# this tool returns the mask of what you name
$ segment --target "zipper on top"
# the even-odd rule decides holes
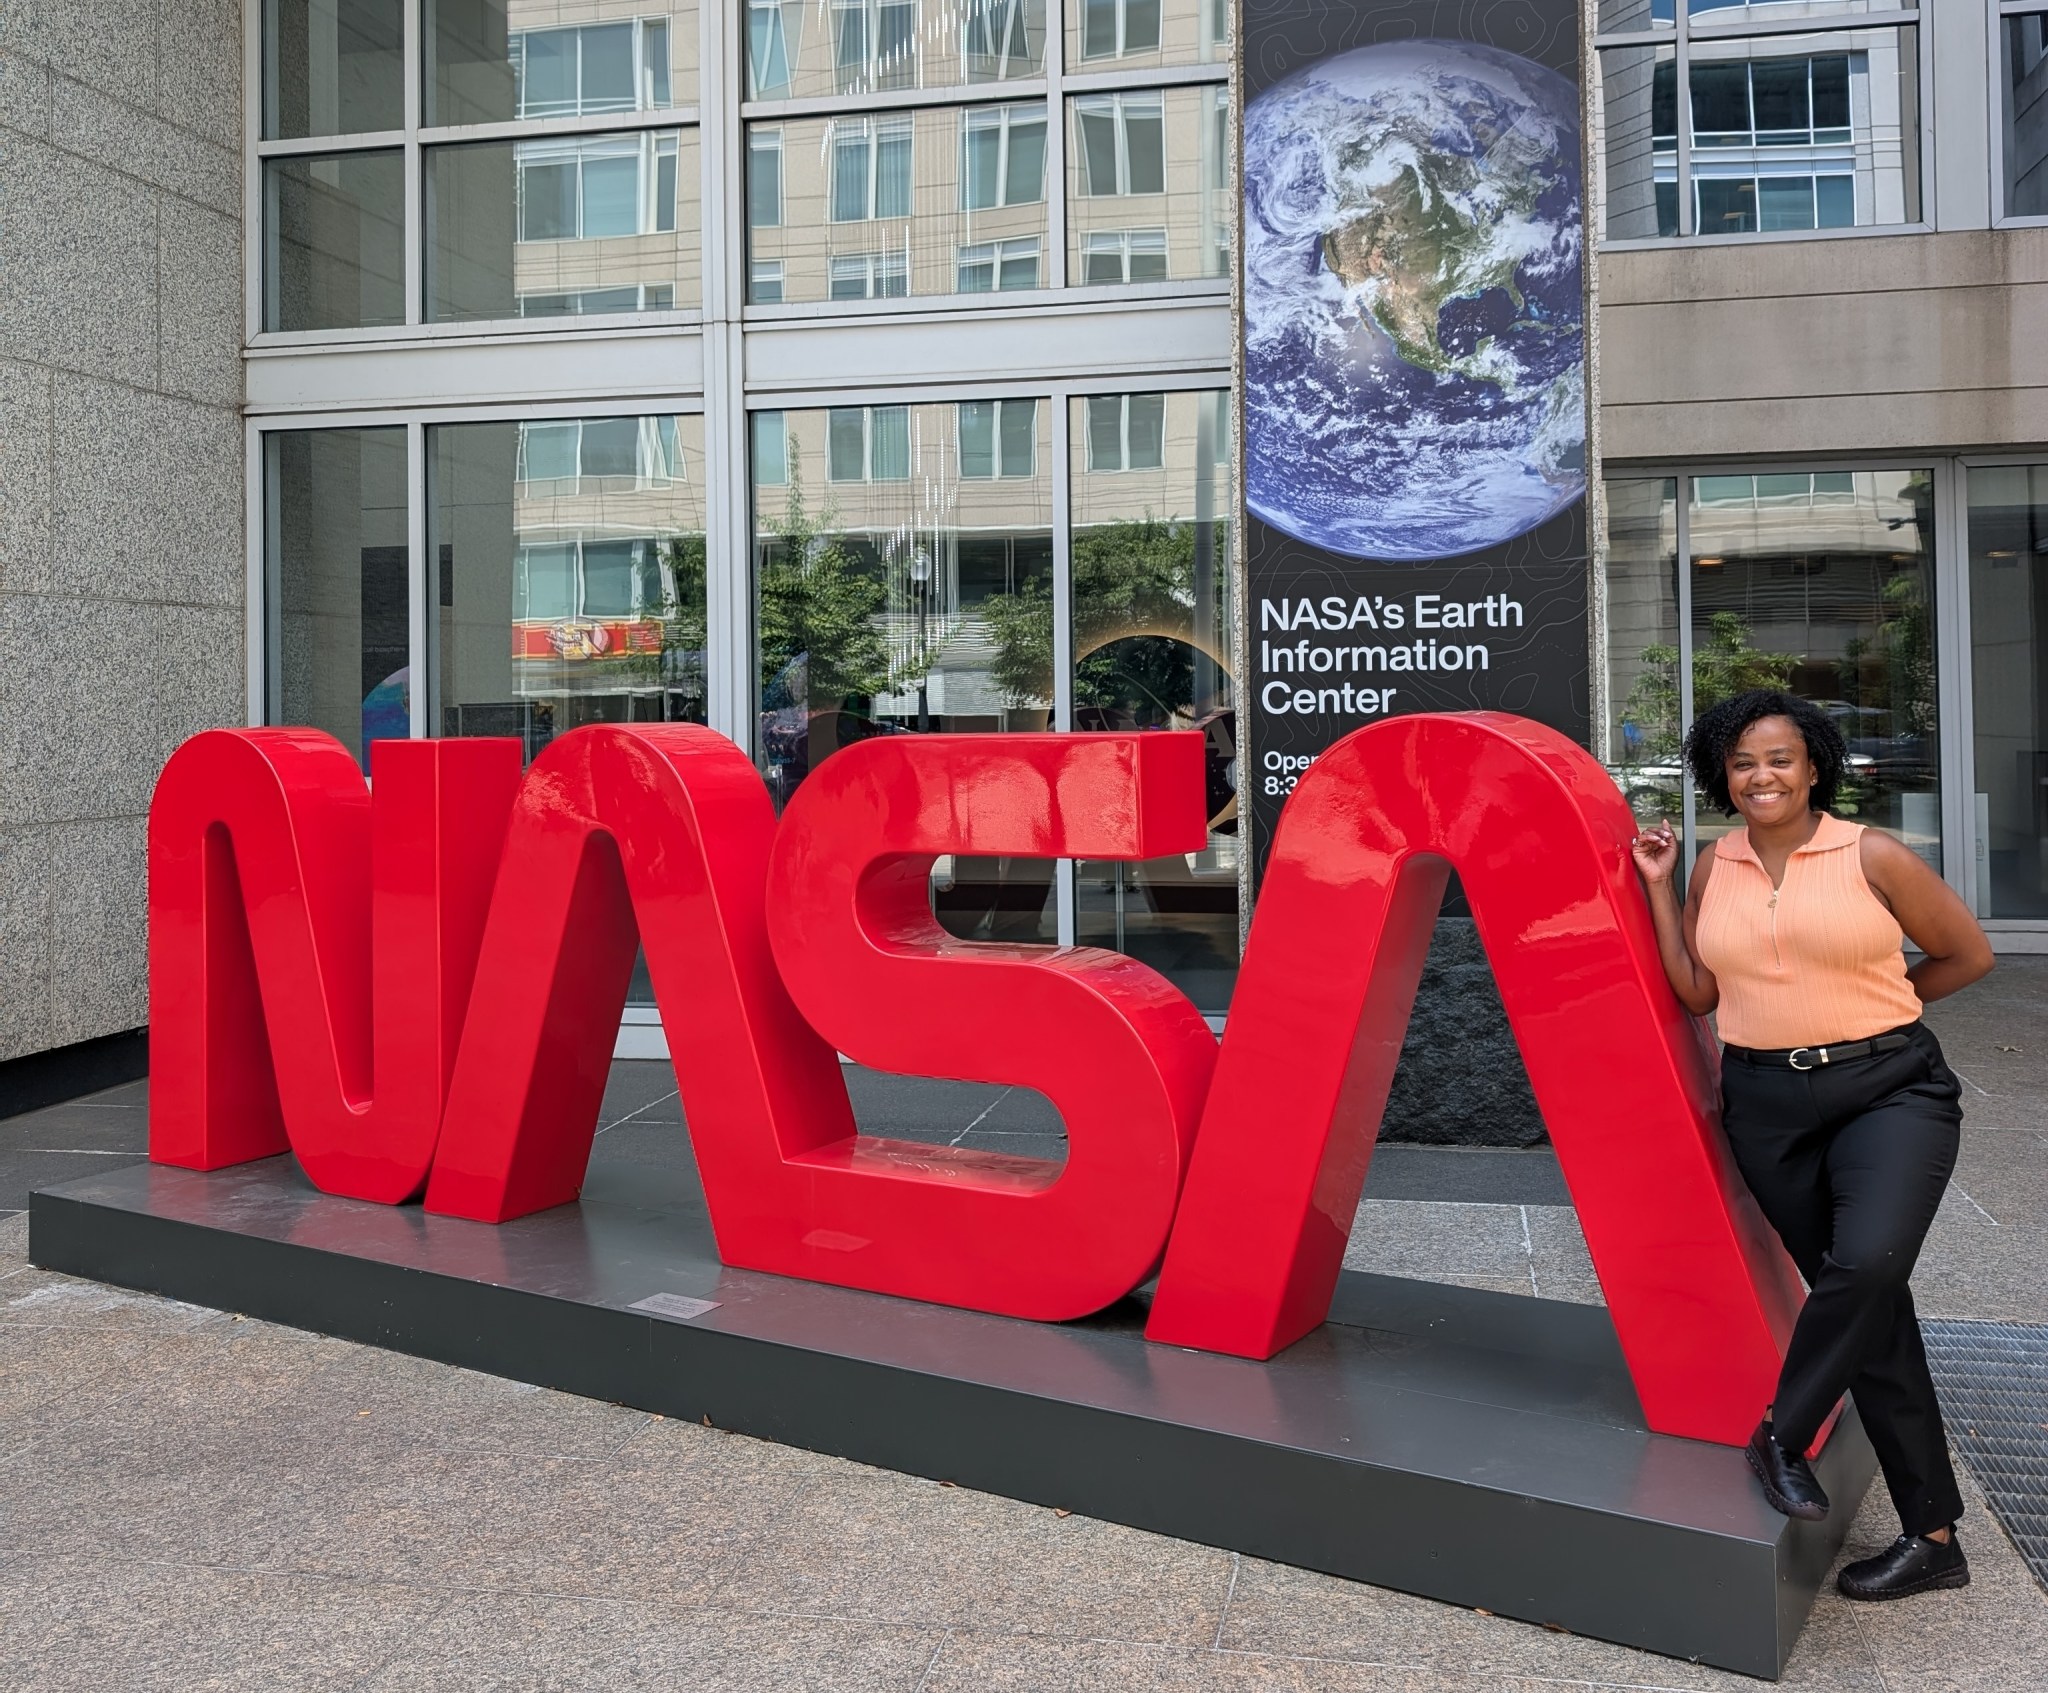
[[[1776,967],[1782,970],[1784,966],[1779,944],[1778,927],[1778,907],[1782,887],[1773,887],[1767,903],[1770,937]]]

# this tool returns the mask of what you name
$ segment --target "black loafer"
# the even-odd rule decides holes
[[[1827,1516],[1830,1502],[1804,1456],[1787,1451],[1775,1438],[1769,1421],[1760,1424],[1746,1448],[1746,1458],[1772,1507],[1786,1516],[1817,1522]]]
[[[1952,1529],[1947,1542],[1935,1542],[1920,1536],[1902,1535],[1884,1553],[1846,1565],[1836,1578],[1839,1591],[1850,1600],[1879,1601],[1897,1599],[1932,1590],[1967,1587],[1971,1575],[1958,1538]]]

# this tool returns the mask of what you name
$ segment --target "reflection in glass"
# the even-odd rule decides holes
[[[857,741],[899,733],[1047,728],[1051,701],[1052,485],[1047,402],[1023,399],[753,413],[754,607],[759,703],[757,755],[779,807],[821,760]],[[1052,941],[1057,933],[1049,862],[953,859],[937,867],[933,897],[942,923],[962,937]]]
[[[1776,21],[1784,17],[1788,9],[1787,0],[1688,0],[1687,10],[1694,24],[1716,28],[1736,28],[1752,18],[1761,21]],[[1900,9],[1898,0],[1796,0],[1798,17],[1816,18]],[[1653,0],[1663,21],[1669,21],[1673,0]]]
[[[1676,135],[1676,116],[1670,105],[1675,93],[1675,49],[1666,47],[1627,47],[1602,50],[1600,58],[1606,166],[1606,236],[1613,241],[1678,235],[1675,165],[1664,157],[1665,135]]]
[[[1773,23],[1787,15],[1788,0],[1690,0],[1686,10],[1695,23],[1718,29],[1738,28],[1750,17]],[[1677,0],[1599,0],[1598,27],[1604,33],[1672,27]],[[1895,10],[1898,0],[1789,0],[1798,8],[1796,16],[1805,18]]]
[[[2048,32],[2048,12],[2002,18],[2004,64],[2001,78],[2005,212],[2006,216],[2048,216],[2048,132]]]
[[[410,735],[411,692],[406,440],[403,427],[268,432],[264,435],[267,597],[271,619],[266,721],[320,729],[340,740],[367,770],[370,741]]]
[[[553,738],[585,723],[704,721],[705,551],[703,420],[699,415],[660,415],[435,425],[428,430],[429,548],[438,573],[433,609],[436,731],[450,735],[519,735],[532,757]]]
[[[849,115],[748,126],[750,297],[753,303],[855,300],[1044,287],[1046,114],[1043,101]]]
[[[1839,815],[1895,833],[1939,871],[1940,848],[1936,681],[1933,634],[1933,497],[1930,471],[1828,471],[1702,476],[1692,480],[1690,531],[1695,710],[1753,687],[1785,687],[1810,699],[1837,719],[1849,744],[1850,767],[1835,809]],[[1697,825],[1702,843],[1735,826],[1702,800]]]
[[[1071,279],[1080,286],[1224,276],[1228,272],[1231,234],[1229,90],[1222,85],[1153,90],[1120,90],[1080,95],[1069,100],[1069,222],[1072,233]]]
[[[429,126],[573,117],[693,105],[697,98],[698,18],[696,0],[426,0],[423,49],[427,56],[424,122]]]
[[[1068,0],[1067,74],[1071,76],[1148,67],[1208,63],[1230,58],[1233,0]]]
[[[1971,665],[1973,695],[1977,914],[1986,917],[2048,921],[2048,465],[1973,468],[1968,472]]]
[[[270,331],[296,331],[396,325],[404,322],[404,156],[395,150],[266,160],[264,166],[266,252],[264,328]]]
[[[396,130],[404,123],[403,0],[265,0],[263,19],[264,137],[278,139]]]
[[[1906,27],[1728,41],[1701,39],[1693,43],[1689,87],[1694,228],[1701,236],[1909,223],[1919,219],[1917,33]],[[1640,88],[1634,85],[1648,49],[1623,49],[1607,54],[1608,95],[1622,94],[1622,131],[1610,117],[1609,163],[1622,165],[1623,200],[1610,214],[1610,234],[1619,218],[1641,222]],[[1677,235],[1679,107],[1675,59],[1658,48],[1650,98],[1659,234]]]
[[[1208,845],[1198,852],[1139,863],[1085,862],[1077,866],[1077,941],[1125,952],[1162,971],[1209,1012],[1226,1008],[1238,965],[1238,825],[1228,569],[1232,463],[1227,392],[1096,395],[1075,401],[1072,422],[1072,551],[1074,727],[1079,730],[1177,729],[1201,731],[1207,744]]]
[[[1681,821],[1684,802],[1677,587],[1677,493],[1674,479],[1609,480],[1605,485],[1608,552],[1603,582],[1607,647],[1609,717],[1601,757],[1642,823]]]
[[[683,309],[699,302],[701,256],[697,236],[698,131],[664,129],[600,135],[569,135],[435,147],[426,150],[427,305],[431,322],[591,315]]]
[[[1673,23],[1673,0],[1599,0],[1597,26],[1603,34],[1671,27]]]
[[[748,99],[771,100],[946,87],[1042,76],[1048,0],[760,0],[745,0]]]

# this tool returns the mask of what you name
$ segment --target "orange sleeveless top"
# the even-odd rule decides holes
[[[1775,891],[1743,828],[1719,839],[1696,925],[1697,952],[1719,986],[1718,1030],[1723,1041],[1736,1046],[1775,1049],[1860,1040],[1915,1021],[1921,1016],[1920,1000],[1906,977],[1901,926],[1867,883],[1860,861],[1861,827],[1823,813],[1815,836],[1790,856],[1782,885]]]

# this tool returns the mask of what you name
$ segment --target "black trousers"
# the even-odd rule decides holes
[[[1723,1059],[1724,1125],[1742,1175],[1810,1287],[1785,1357],[1772,1413],[1775,1433],[1787,1450],[1805,1450],[1843,1393],[1852,1393],[1906,1533],[1922,1535],[1953,1523],[1963,1511],[1908,1280],[1959,1153],[1960,1089],[1931,1031],[1915,1023],[1903,1049],[1799,1072],[1781,1061],[1749,1061],[1732,1048]]]

